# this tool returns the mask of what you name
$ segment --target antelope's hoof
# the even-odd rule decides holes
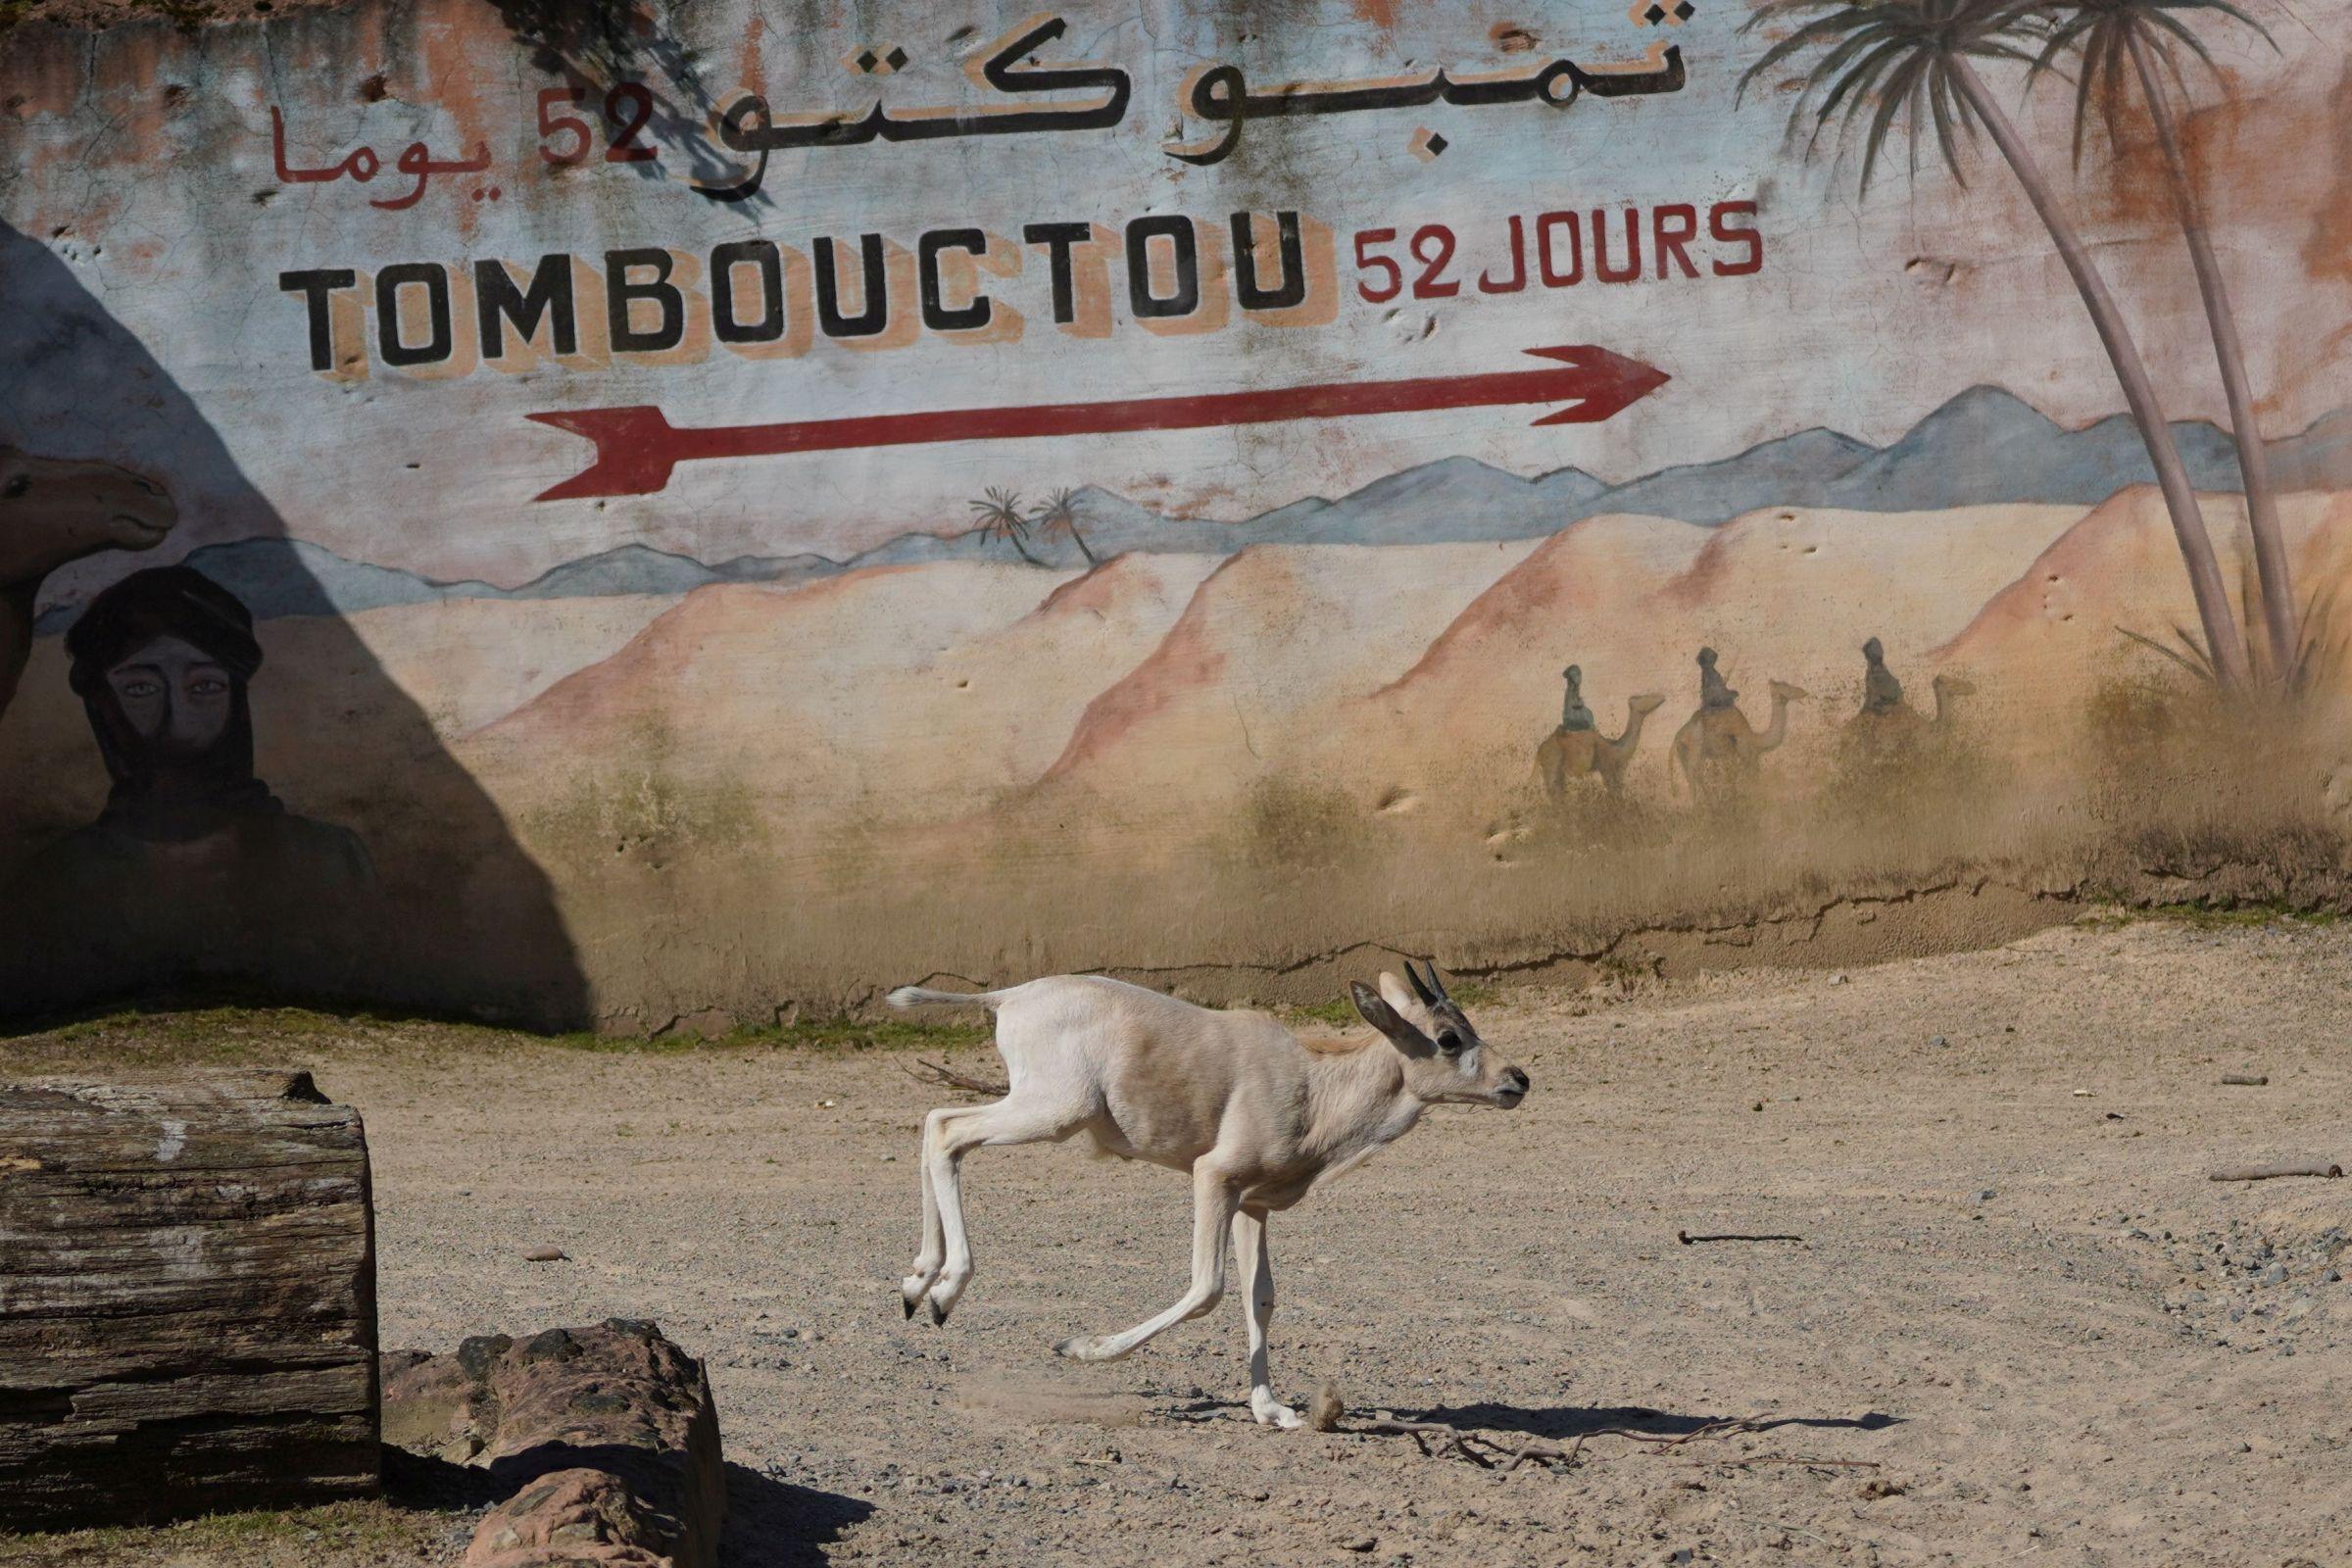
[[[935,1327],[944,1325],[948,1319],[950,1309],[944,1306],[934,1298],[928,1301],[931,1319]]]
[[[1056,1354],[1084,1362],[1101,1362],[1123,1359],[1127,1351],[1113,1351],[1108,1343],[1108,1337],[1097,1336],[1079,1336],[1064,1341],[1054,1347]]]

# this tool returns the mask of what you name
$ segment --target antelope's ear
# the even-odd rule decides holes
[[[1422,1040],[1421,1032],[1399,1015],[1398,1011],[1362,982],[1350,982],[1350,998],[1360,1016],[1387,1037],[1400,1045]]]
[[[1379,993],[1391,1008],[1404,1019],[1419,1027],[1424,1027],[1430,1011],[1394,972],[1384,971],[1379,980]]]

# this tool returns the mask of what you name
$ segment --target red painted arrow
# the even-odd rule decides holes
[[[590,439],[596,444],[596,459],[585,470],[540,493],[537,501],[658,493],[679,462],[906,444],[1193,428],[1505,404],[1576,400],[1573,405],[1533,421],[1537,425],[1604,420],[1668,381],[1666,372],[1591,344],[1531,349],[1526,353],[1560,364],[1543,368],[1457,376],[1304,386],[1261,391],[950,411],[745,425],[676,428],[653,406],[539,413],[528,417]]]

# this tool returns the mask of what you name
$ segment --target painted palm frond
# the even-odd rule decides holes
[[[2076,96],[2073,156],[2079,168],[2092,122],[2104,124],[2111,143],[2116,140],[2119,116],[2135,70],[2133,52],[2135,41],[2171,78],[2174,89],[2185,100],[2190,62],[2219,78],[2219,68],[2209,48],[2189,24],[2214,18],[2246,26],[2277,50],[2277,42],[2259,21],[2230,0],[2054,0],[2032,18],[2031,27],[2042,41],[2029,74],[2029,81],[2047,74],[2067,74],[2064,62],[2074,56]]]
[[[1074,531],[1077,515],[1075,491],[1065,488],[1050,493],[1031,513],[1031,520],[1049,532]]]
[[[2032,0],[1767,0],[1742,26],[1742,33],[1794,25],[1742,74],[1737,94],[1741,99],[1758,80],[1775,80],[1804,57],[1817,56],[1792,83],[1797,92],[1788,117],[1791,139],[1802,138],[1809,158],[1827,135],[1843,144],[1858,134],[1863,142],[1859,188],[1868,192],[1888,136],[1899,124],[1907,137],[1909,170],[1916,175],[1922,145],[1931,142],[1944,167],[1964,184],[1963,143],[1973,144],[1979,127],[1957,76],[1969,61],[2034,62],[2028,45],[2040,41],[2029,26],[2037,10]]]
[[[976,525],[985,537],[1018,541],[1025,531],[1029,520],[1022,509],[1017,493],[992,487],[985,491],[984,497],[970,502]]]
[[[1031,513],[1029,519],[1049,536],[1065,535],[1074,542],[1090,565],[1099,562],[1081,531],[1076,490],[1062,488],[1050,493]]]
[[[984,496],[969,503],[974,514],[975,525],[984,540],[1007,542],[1025,560],[1034,564],[1042,564],[1027,549],[1026,538],[1031,519],[1023,510],[1017,493],[991,486],[984,492]]]
[[[2178,665],[2202,682],[2217,685],[2219,678],[2207,648],[2185,629],[2176,625],[2173,630],[2185,652],[2174,648],[2152,637],[2130,628],[2119,625],[2114,628],[2124,637]]]

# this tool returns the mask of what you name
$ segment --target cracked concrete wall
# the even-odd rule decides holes
[[[515,0],[364,0],[201,27],[19,28],[0,57],[0,675],[24,667],[0,722],[0,871],[17,956],[0,994],[24,1006],[191,980],[639,1029],[834,1010],[906,979],[1103,968],[1216,996],[1317,998],[1387,951],[1502,975],[1860,957],[2004,937],[2101,894],[2333,897],[2348,765],[2341,662],[2321,627],[2308,699],[2289,721],[2215,710],[2174,661],[2119,634],[2196,624],[2171,525],[2093,325],[2018,183],[1996,165],[1856,190],[1852,158],[1806,160],[1782,134],[1794,80],[1734,88],[1767,45],[1737,8],[1251,4],[546,7]],[[2319,603],[2346,573],[2352,457],[2345,337],[2308,330],[2352,306],[2352,84],[2337,0],[2281,55],[2226,34],[2180,123],[2244,331],[2298,594]],[[2231,583],[2253,576],[2238,475],[2200,305],[2147,127],[2130,118],[2061,193],[2132,320]],[[2049,169],[2071,157],[2066,95],[2036,92],[2020,121]],[[120,468],[171,492],[168,534],[124,532]]]

